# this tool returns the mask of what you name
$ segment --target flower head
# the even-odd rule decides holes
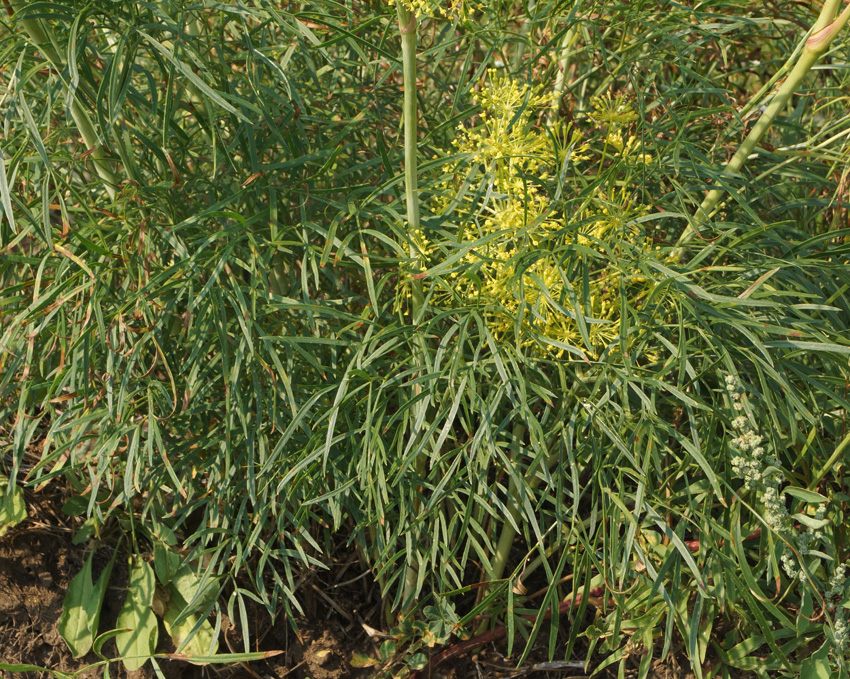
[[[588,115],[598,127],[605,127],[609,130],[609,134],[618,132],[637,119],[637,114],[634,109],[623,94],[612,96],[610,92],[602,96],[593,97],[590,101],[592,110]]]
[[[443,3],[436,0],[398,0],[406,9],[414,14],[416,18],[429,17],[458,18],[464,21],[468,21],[474,11],[480,9],[483,5],[479,2],[474,2],[471,0],[448,0],[448,2]]]

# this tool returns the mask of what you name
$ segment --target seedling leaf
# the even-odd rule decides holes
[[[141,668],[153,654],[156,646],[158,631],[156,618],[150,606],[153,599],[155,580],[153,569],[137,555],[131,564],[129,589],[115,626],[129,630],[116,635],[116,646],[127,671],[134,671]]]
[[[9,489],[9,478],[0,474],[0,538],[12,527],[22,522],[27,517],[26,505],[23,496],[23,490],[15,484]]]
[[[95,588],[92,582],[92,552],[88,557],[82,570],[71,580],[63,602],[63,611],[57,626],[60,635],[69,647],[74,658],[79,658],[87,654],[92,646],[96,614],[95,605],[99,609],[100,602],[96,600]]]
[[[207,657],[216,653],[218,645],[214,629],[208,620],[203,620],[193,635],[192,632],[200,621],[200,615],[196,613],[184,614],[187,604],[174,584],[173,584],[168,587],[171,596],[168,607],[163,617],[163,624],[178,650],[178,654],[184,654],[190,657]],[[197,660],[196,664],[206,664]]]

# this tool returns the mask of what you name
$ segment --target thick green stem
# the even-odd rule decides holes
[[[560,57],[558,64],[559,69],[556,78],[553,91],[551,106],[547,119],[547,123],[551,127],[559,116],[561,101],[566,85],[569,66],[570,51],[578,36],[578,33],[575,27],[571,27],[565,34],[561,44]]]
[[[111,200],[115,197],[115,187],[118,181],[100,144],[100,140],[88,114],[79,103],[79,99],[75,93],[71,100],[70,113],[87,149],[91,150],[91,158],[97,173],[105,183],[105,189]],[[20,18],[18,22],[33,43],[51,64],[54,70],[61,75],[64,66],[59,52],[55,47],[56,41],[50,31],[38,19]]]
[[[808,73],[828,48],[832,40],[850,18],[850,6],[848,6],[836,20],[832,21],[841,0],[827,0],[808,40],[787,78],[779,88],[774,97],[732,158],[724,167],[724,175],[733,176],[738,174],[748,158],[780,112],[784,109]],[[691,242],[697,234],[697,228],[709,219],[726,192],[724,188],[716,188],[709,192],[697,210],[691,222],[679,238],[677,256],[682,257],[684,246]]]
[[[397,6],[402,50],[404,93],[403,111],[405,192],[407,210],[409,249],[411,258],[418,264],[421,260],[420,244],[421,232],[419,207],[417,157],[418,138],[417,68],[416,61],[417,37],[417,20],[414,14],[399,2]],[[412,314],[415,323],[423,301],[422,284],[419,279],[413,279],[411,283],[413,294]]]
[[[515,526],[520,526],[522,519],[522,515],[518,508],[519,504],[520,489],[516,481],[517,477],[512,475],[509,484],[507,499],[508,512],[511,520],[506,519],[502,526],[488,578],[492,583],[502,579],[507,565],[514,539],[517,533]],[[523,441],[526,430],[525,425],[517,424],[514,428],[512,437],[514,449],[511,458],[511,463],[517,468],[522,453]],[[542,478],[535,473],[536,465],[526,470],[526,481],[528,490],[533,491],[539,484]],[[556,464],[559,458],[558,454],[552,454],[545,462],[546,467],[550,469]],[[477,633],[482,633],[487,627],[486,621],[478,628]],[[487,590],[481,590],[480,598],[486,596]]]
[[[421,252],[421,231],[419,209],[417,160],[418,138],[417,81],[416,51],[417,47],[417,17],[399,1],[397,8],[401,40],[404,92],[403,114],[405,190],[407,211],[409,251],[414,268],[418,270],[422,261]],[[412,554],[405,571],[402,601],[403,611],[412,609],[414,596],[418,587],[422,565]],[[424,298],[421,280],[414,277],[410,282],[412,295],[411,304],[412,321],[414,325],[419,322],[424,303]],[[416,475],[419,479],[424,473],[425,458],[421,453],[416,461]],[[426,407],[425,400],[419,400],[412,414],[412,422],[420,421],[420,409]],[[420,346],[415,353],[417,362],[424,366],[424,346]],[[418,385],[413,388],[412,398],[416,399],[420,396],[422,388]]]
[[[514,501],[518,496],[519,488],[513,474],[510,479],[507,498],[508,510],[511,520],[505,520],[493,559],[491,570],[488,576],[491,581],[502,579],[516,532],[514,525],[520,526],[521,515]],[[526,431],[524,425],[516,425],[512,435],[514,449],[511,459],[513,466],[518,466],[522,450],[522,440]]]

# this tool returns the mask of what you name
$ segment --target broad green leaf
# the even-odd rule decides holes
[[[117,545],[110,559],[99,576],[93,588],[93,595],[96,602],[92,624],[92,634],[97,635],[101,613],[109,581],[118,552]]]
[[[816,519],[801,513],[795,513],[792,517],[813,530],[817,530],[830,524],[832,520],[826,519]]]
[[[396,643],[392,640],[385,640],[381,645],[379,651],[381,661],[386,662],[390,660],[396,653],[397,649]]]
[[[819,493],[809,490],[793,487],[787,487],[781,492],[785,493],[809,503],[823,503],[828,501],[828,499]]]
[[[828,679],[832,676],[828,659],[828,643],[826,643],[809,658],[803,661],[800,668],[800,679]]]
[[[9,478],[0,474],[0,537],[4,535],[10,528],[22,522],[27,516],[27,512],[22,489],[18,485],[14,485],[9,489]]]
[[[156,541],[154,545],[154,567],[157,579],[163,585],[167,585],[172,581],[182,562],[180,555],[175,552],[162,542]]]
[[[141,603],[149,606],[153,599],[155,587],[155,579],[153,570],[150,566],[142,557],[138,555],[134,557],[130,570],[128,590],[128,594]]]
[[[417,653],[408,657],[406,661],[407,665],[411,668],[415,670],[420,670],[425,668],[428,662],[428,659],[426,655],[422,653]]]
[[[208,577],[206,581],[202,583],[202,577],[197,575],[190,564],[183,564],[173,573],[172,580],[174,586],[184,600],[195,608],[204,607],[210,603],[217,593],[217,583],[214,577]],[[203,590],[199,589],[203,586]]]
[[[214,629],[208,620],[203,621],[192,636],[191,632],[200,621],[200,615],[194,612],[184,616],[187,604],[175,585],[171,584],[168,588],[170,595],[170,601],[163,618],[165,628],[177,648],[177,653],[189,656],[205,657],[216,653],[218,645]],[[177,622],[182,615],[182,621]]]
[[[130,569],[130,582],[125,600],[116,622],[116,627],[130,630],[116,635],[115,639],[119,654],[127,671],[134,671],[142,667],[154,653],[157,641],[158,630],[156,618],[150,606],[153,600],[155,584],[154,570],[139,556],[135,556]]]
[[[79,495],[74,495],[65,502],[61,508],[61,511],[69,516],[80,516],[86,513],[89,504],[89,500],[87,497]]]
[[[79,545],[85,543],[96,536],[99,528],[99,522],[96,516],[93,515],[88,518],[76,531],[72,539],[72,544]]]
[[[100,604],[95,595],[95,588],[92,582],[92,561],[94,552],[90,552],[82,570],[71,580],[63,602],[63,611],[57,626],[60,635],[69,647],[74,658],[79,658],[87,654],[92,646],[96,614]]]
[[[176,545],[177,539],[172,530],[163,524],[161,523],[156,523],[153,528],[154,535],[156,535],[166,546],[171,546]]]

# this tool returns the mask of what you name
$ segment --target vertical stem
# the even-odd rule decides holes
[[[520,491],[516,478],[513,474],[510,479],[506,501],[508,512],[513,523],[506,517],[502,525],[490,570],[487,574],[489,581],[494,582],[502,579],[509,559],[512,546],[517,533],[513,525],[520,526],[523,518],[519,508],[521,504]],[[511,456],[511,465],[517,467],[522,456],[523,439],[527,430],[523,424],[515,424],[512,434],[512,446],[515,446]],[[531,466],[524,471],[528,490],[533,491],[540,483],[541,477],[536,474],[535,466]],[[558,461],[558,454],[553,452],[543,464],[550,470]],[[489,624],[485,619],[478,628],[476,634],[483,633]],[[479,597],[480,602],[489,592],[485,589],[481,589]]]
[[[418,135],[417,71],[416,60],[417,38],[417,20],[415,15],[400,2],[397,5],[402,51],[404,94],[403,114],[405,190],[408,226],[409,250],[411,258],[418,263],[421,259],[418,244],[421,233],[419,207],[417,157]],[[411,282],[413,293],[412,315],[415,323],[423,302],[422,283],[418,278]]]
[[[756,146],[770,127],[776,117],[785,107],[810,70],[827,49],[832,40],[850,18],[850,5],[846,8],[838,19],[831,21],[842,0],[827,0],[813,28],[813,32],[807,43],[787,78],[777,91],[774,97],[732,158],[724,167],[725,174],[733,176],[737,175]],[[676,257],[681,258],[683,254],[683,248],[696,236],[697,232],[694,225],[699,226],[709,218],[725,193],[725,189],[718,188],[710,191],[697,210],[691,222],[678,239]]]
[[[510,553],[516,531],[510,520],[506,519],[502,525],[502,529],[488,578],[492,581],[498,580],[502,578]],[[518,527],[521,520],[521,514],[517,508],[515,500],[520,492],[515,478],[512,474],[510,478],[506,502],[510,516]],[[511,461],[514,467],[518,466],[522,451],[522,441],[526,430],[524,425],[516,424],[512,433],[512,445],[516,447],[512,450]]]
[[[407,210],[409,253],[415,268],[418,269],[421,262],[421,231],[419,209],[417,160],[418,136],[417,71],[416,60],[417,38],[417,18],[404,4],[402,0],[398,0],[397,7],[402,50],[404,98],[403,107],[405,192]],[[412,554],[406,566],[403,586],[402,607],[405,612],[412,608],[422,566]],[[421,279],[415,278],[411,282],[411,320],[413,325],[419,322],[424,300]],[[421,477],[424,473],[424,456],[420,455],[415,464],[416,476]],[[416,348],[414,361],[424,366],[424,346]],[[426,404],[421,400],[411,415],[413,423],[418,420],[417,415]],[[422,387],[418,385],[413,388],[412,398],[417,398],[421,393]],[[419,510],[419,503],[415,501],[415,510]]]
[[[560,105],[562,96],[566,85],[567,73],[569,66],[570,49],[577,38],[577,32],[575,27],[571,27],[565,34],[561,44],[560,57],[558,64],[559,69],[555,81],[551,106],[547,119],[547,124],[551,127],[559,116]]]
[[[513,71],[519,70],[520,66],[525,50],[527,40],[532,28],[533,18],[527,17],[521,26],[519,35],[524,39],[518,42],[514,56]],[[530,0],[527,9],[527,14],[532,15],[536,8],[536,0]]]
[[[110,199],[115,199],[115,186],[119,182],[109,166],[108,160],[100,144],[98,135],[87,113],[79,103],[79,99],[75,94],[71,102],[70,113],[87,149],[91,149],[91,156],[96,172],[105,182],[105,189]],[[55,46],[56,42],[52,34],[38,19],[20,18],[19,23],[33,43],[50,63],[60,76],[64,67],[61,56]],[[20,3],[13,3],[13,9],[18,9],[14,5]]]

